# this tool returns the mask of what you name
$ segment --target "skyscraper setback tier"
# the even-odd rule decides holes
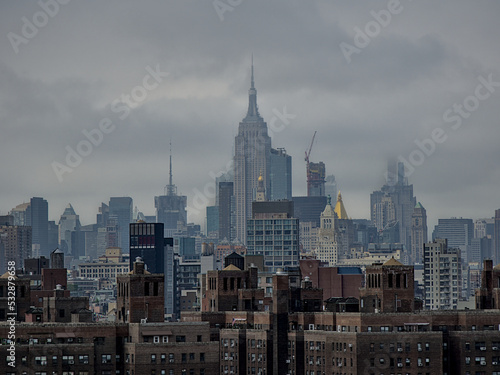
[[[256,195],[258,176],[263,175],[266,191],[266,198],[270,191],[270,162],[271,140],[268,134],[267,124],[259,114],[257,104],[257,92],[254,86],[253,65],[252,63],[251,86],[249,93],[249,104],[246,117],[239,124],[238,134],[235,139],[234,170],[234,190],[236,209],[236,236],[239,241],[244,242],[246,237],[245,233],[246,229],[246,221],[251,215],[251,205]]]

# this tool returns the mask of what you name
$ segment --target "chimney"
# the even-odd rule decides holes
[[[136,257],[136,259],[133,265],[133,274],[144,274],[145,268],[145,267],[144,263],[141,257]]]

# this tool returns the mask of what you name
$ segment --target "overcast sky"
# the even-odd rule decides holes
[[[416,198],[427,209],[430,231],[439,217],[493,217],[495,208],[500,208],[500,90],[500,1],[375,1],[363,2],[276,0],[89,1],[43,0],[52,5],[43,7],[34,1],[1,1],[0,11],[0,215],[37,195],[49,200],[49,219],[58,221],[66,205],[71,202],[84,225],[94,223],[98,206],[113,196],[131,196],[141,212],[154,216],[154,196],[161,194],[168,181],[168,140],[172,140],[174,181],[180,193],[188,196],[190,221],[203,224],[202,193],[213,180],[212,175],[225,170],[232,157],[237,126],[246,113],[252,52],[260,113],[273,129],[272,146],[285,148],[293,158],[293,196],[306,194],[304,153],[316,129],[317,134],[310,160],[326,162],[327,174],[335,174],[348,214],[354,218],[369,218],[369,193],[382,187],[388,157],[407,159]],[[91,150],[84,130],[95,136]],[[81,155],[67,160],[69,149]],[[423,141],[427,154],[422,153],[416,143]]]

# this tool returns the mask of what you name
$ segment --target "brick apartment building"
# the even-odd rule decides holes
[[[376,289],[387,283],[383,298],[392,303],[380,303],[380,308],[369,312],[338,312],[324,310],[321,302],[322,290],[313,287],[311,281],[303,280],[300,286],[291,287],[290,276],[283,273],[272,276],[272,297],[268,302],[268,311],[233,310],[234,304],[218,304],[218,310],[183,313],[181,322],[115,323],[16,323],[16,368],[10,369],[7,365],[7,355],[0,356],[0,368],[7,369],[7,374],[72,374],[77,375],[110,374],[140,375],[144,374],[165,375],[243,374],[247,375],[400,374],[497,374],[500,370],[500,311],[487,304],[494,289],[490,279],[498,281],[492,266],[486,264],[479,296],[479,310],[405,311],[397,307],[413,305],[396,302],[406,289],[411,289],[411,271],[394,262],[383,265],[375,265],[368,274],[371,281],[365,282],[367,294],[360,297],[371,299],[373,294],[369,289]],[[3,321],[0,325],[0,347],[7,352],[10,324]],[[225,276],[236,278],[243,272],[232,268],[214,275],[215,283],[222,283],[222,294]],[[235,290],[238,284],[234,280],[233,294],[245,299],[245,294]],[[146,290],[139,288],[135,297],[145,297]],[[143,274],[145,281],[154,275]],[[237,308],[245,305],[241,301],[237,301]],[[226,281],[230,291],[231,280]],[[389,282],[392,273],[392,289]]]

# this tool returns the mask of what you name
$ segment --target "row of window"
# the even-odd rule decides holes
[[[51,362],[51,366],[55,366],[58,365],[59,361],[64,365],[85,364],[89,364],[89,355],[80,355],[76,356],[72,355],[65,355],[60,357],[60,360],[58,356],[35,356],[35,365],[40,366],[47,366],[49,363],[49,359]],[[111,363],[111,355],[102,355],[102,363]],[[26,355],[21,358],[21,362],[23,365],[27,365],[27,361],[28,359]],[[116,355],[117,363],[119,360],[119,355]],[[105,361],[109,356],[109,362]]]
[[[167,363],[167,354],[165,353],[161,353],[158,358],[157,354],[151,354],[151,363],[153,364],[160,363],[162,364]],[[182,364],[187,362],[189,357],[189,361],[195,361],[196,357],[195,353],[181,353],[181,360]],[[174,353],[169,353],[168,356],[168,363],[175,363],[175,357]],[[205,353],[199,353],[199,362],[205,362]],[[126,361],[127,363],[129,358],[127,353]]]

